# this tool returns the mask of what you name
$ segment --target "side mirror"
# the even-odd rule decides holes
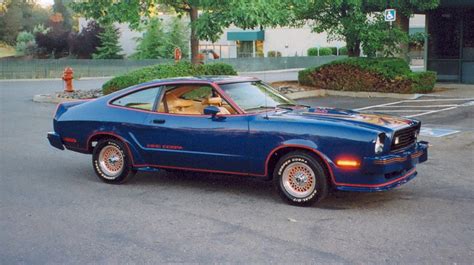
[[[210,116],[215,117],[220,111],[220,109],[218,107],[214,106],[209,106],[205,108],[204,109],[204,114],[207,115],[212,115]]]

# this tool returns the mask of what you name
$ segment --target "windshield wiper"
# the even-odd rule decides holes
[[[276,107],[272,106],[259,106],[257,107],[256,107],[245,109],[247,111],[251,110],[264,109],[273,109]]]

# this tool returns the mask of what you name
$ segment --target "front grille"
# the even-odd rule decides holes
[[[402,149],[406,147],[410,146],[416,142],[416,139],[420,129],[420,123],[416,125],[396,131],[392,140],[391,150],[394,151]]]

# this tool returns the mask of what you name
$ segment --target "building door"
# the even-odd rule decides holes
[[[464,11],[462,30],[463,28],[462,44],[462,58],[461,69],[462,67],[461,76],[461,82],[464,83],[474,84],[474,8],[470,9]]]

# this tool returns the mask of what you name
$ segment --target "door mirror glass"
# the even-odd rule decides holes
[[[217,115],[220,111],[220,109],[218,107],[214,106],[209,106],[205,108],[204,109],[204,114],[207,115],[212,115],[213,117]]]

